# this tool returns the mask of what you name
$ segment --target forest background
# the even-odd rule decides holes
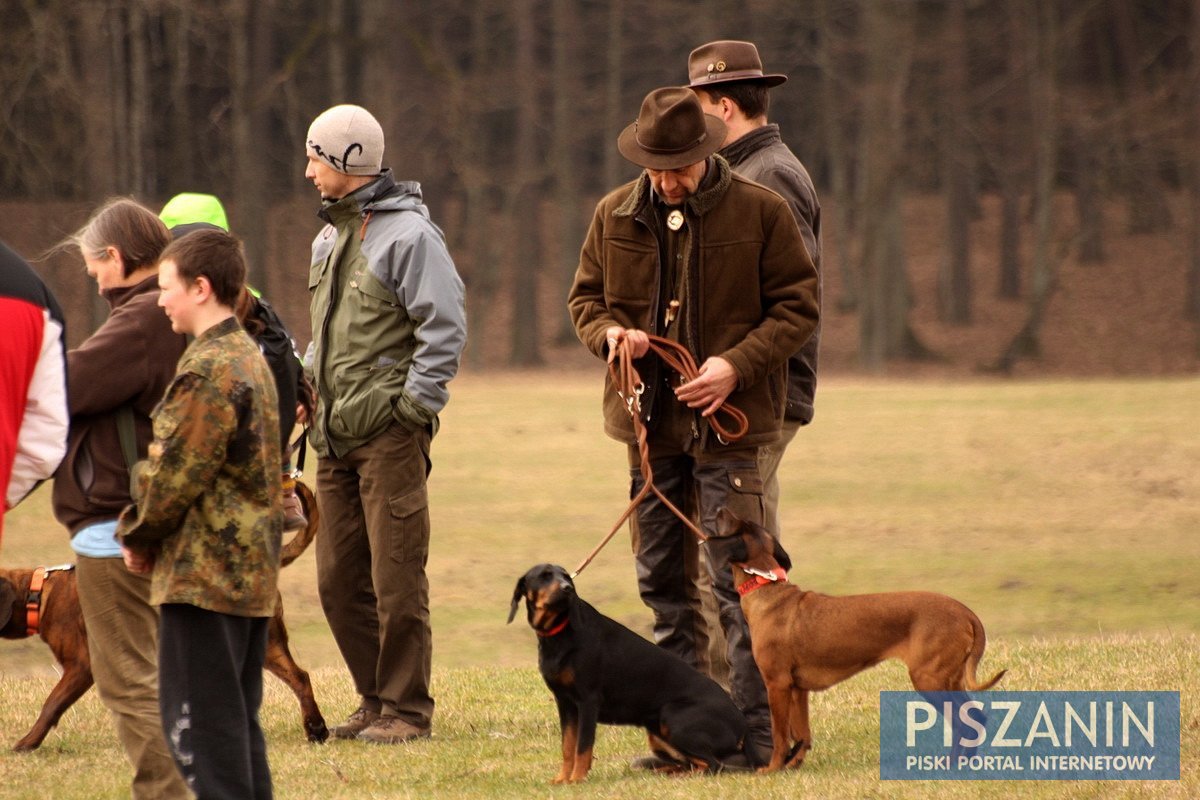
[[[246,241],[254,283],[276,304],[303,348],[309,339],[306,275],[319,198],[303,177],[305,131],[313,116],[336,102],[361,102],[381,120],[388,140],[385,161],[401,179],[419,180],[467,285],[471,332],[467,365],[479,368],[590,363],[571,332],[564,301],[591,211],[599,196],[638,173],[616,152],[615,139],[651,88],[685,82],[687,53],[711,38],[755,40],[768,71],[787,73],[789,81],[772,92],[771,118],[814,177],[823,204],[825,327],[822,368],[891,374],[970,373],[1085,375],[1184,375],[1200,368],[1200,12],[1193,0],[680,0],[637,3],[626,0],[297,0],[218,0],[0,0],[4,47],[0,49],[0,237],[35,262],[67,308],[71,343],[83,340],[107,314],[75,252],[42,256],[110,195],[131,195],[156,208],[179,190],[212,192],[226,201],[234,231]]]

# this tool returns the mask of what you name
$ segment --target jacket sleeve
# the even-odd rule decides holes
[[[6,491],[5,507],[10,508],[16,505],[42,481],[50,477],[58,466],[66,452],[69,421],[64,354],[63,326],[46,313],[36,364],[31,377],[17,439],[12,471]]]
[[[174,534],[180,529],[187,511],[200,495],[211,487],[225,460],[225,450],[237,424],[234,408],[211,381],[193,373],[182,373],[169,387],[153,418],[154,438],[147,461],[140,462],[134,473],[136,501],[121,514],[117,533],[122,542],[132,546],[147,546]]]
[[[610,312],[605,297],[603,254],[603,207],[597,206],[580,254],[579,262],[573,283],[568,296],[568,309],[578,338],[595,355],[601,358],[608,358],[606,332],[609,327],[619,324]]]
[[[756,180],[779,194],[786,200],[798,225],[806,249],[818,269],[821,257],[820,240],[820,209],[815,192],[810,180],[805,180],[805,176],[795,170],[782,167],[768,170],[760,176]]]
[[[802,347],[815,331],[819,318],[819,280],[813,261],[803,243],[799,228],[787,204],[779,197],[764,217],[765,237],[760,266],[760,292],[765,313],[762,322],[747,334],[739,344],[720,354],[733,366],[738,375],[738,389],[745,389],[763,379],[772,371],[782,366],[790,356]]]
[[[466,337],[464,286],[442,238],[433,230],[423,227],[416,229],[414,237],[396,244],[391,256],[399,262],[396,266],[399,279],[397,293],[401,304],[415,324],[416,350],[406,380],[403,395],[397,402],[396,411],[406,419],[422,425],[427,424],[445,405],[449,397],[447,385],[457,372]]]

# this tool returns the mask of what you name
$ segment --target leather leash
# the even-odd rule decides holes
[[[632,346],[627,337],[621,336],[614,346],[610,345],[608,368],[612,382],[631,416],[640,457],[640,473],[643,479],[643,486],[608,533],[571,574],[574,580],[609,542],[646,496],[652,492],[704,543],[708,538],[690,518],[682,512],[654,485],[647,440],[648,432],[641,417],[640,399],[646,388],[634,365]],[[698,377],[698,369],[690,352],[676,341],[649,334],[650,350],[683,378],[684,383]],[[736,441],[746,434],[749,426],[747,417],[741,410],[727,403],[723,403],[708,419],[710,425],[724,444]],[[733,420],[734,430],[726,429],[715,417],[722,412]]]

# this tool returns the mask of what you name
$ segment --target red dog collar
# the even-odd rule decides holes
[[[564,618],[562,622],[545,632],[539,631],[535,631],[538,637],[543,638],[548,638],[560,634],[567,626],[570,618]]]
[[[781,568],[770,571],[769,576],[762,574],[753,574],[750,580],[748,580],[738,585],[737,590],[740,596],[744,596],[762,587],[776,583],[787,583],[787,573]]]

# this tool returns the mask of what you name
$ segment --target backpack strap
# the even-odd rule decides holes
[[[135,424],[132,405],[126,404],[118,409],[116,413],[116,419],[123,457],[128,471],[132,474],[134,466],[138,461],[137,453]]]

